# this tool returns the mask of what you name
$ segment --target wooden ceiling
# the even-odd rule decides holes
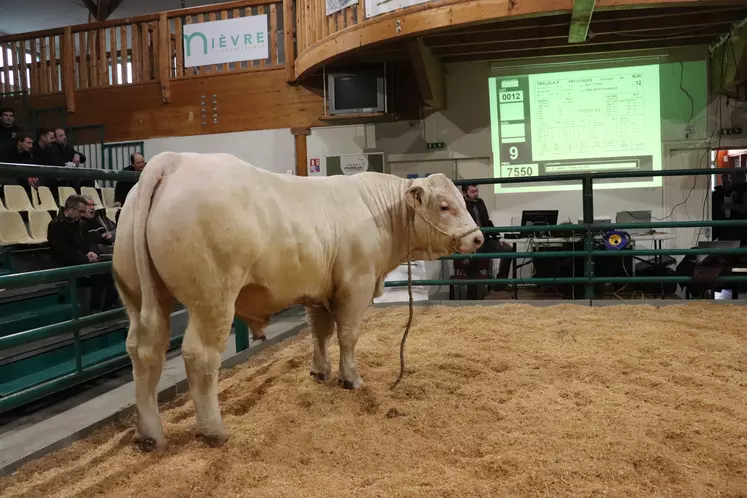
[[[591,19],[586,42],[569,44],[568,39],[572,13],[508,20],[439,32],[423,37],[424,43],[436,57],[444,62],[491,61],[637,50],[712,44],[728,33],[732,26],[747,18],[747,0],[729,5],[719,6],[647,8],[595,11]],[[355,55],[356,61],[365,62],[408,59],[406,40],[399,39],[395,42],[365,49]]]

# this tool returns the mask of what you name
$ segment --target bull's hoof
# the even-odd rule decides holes
[[[162,451],[166,450],[167,446],[165,441],[159,443],[154,439],[149,437],[145,437],[138,435],[134,435],[133,441],[140,451],[148,453],[155,450]]]
[[[339,379],[338,382],[342,385],[343,389],[350,390],[357,390],[361,388],[362,386],[362,381],[355,382],[353,381],[343,379]]]
[[[329,379],[329,375],[325,372],[316,372],[312,371],[310,371],[310,375],[316,380],[320,382],[325,382]]]
[[[197,438],[203,440],[205,444],[214,448],[219,448],[223,446],[229,438],[228,433],[222,434],[204,434],[199,432],[195,434]]]

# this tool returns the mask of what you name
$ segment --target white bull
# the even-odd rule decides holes
[[[406,180],[391,175],[369,172],[348,176],[309,178],[278,174],[257,168],[229,154],[162,153],[153,157],[121,209],[113,258],[114,278],[131,322],[126,342],[136,386],[137,426],[134,440],[144,450],[167,448],[158,411],[156,392],[169,340],[169,317],[176,299],[186,307],[190,317],[181,346],[191,394],[195,406],[197,431],[210,445],[221,446],[228,436],[221,417],[217,393],[220,358],[235,314],[248,322],[254,338],[264,338],[264,330],[272,314],[294,304],[304,304],[315,342],[310,374],[322,381],[331,378],[328,345],[336,324],[340,350],[339,375],[344,388],[357,389],[363,384],[356,366],[355,350],[361,318],[374,297],[382,295],[385,276],[410,256],[414,259],[432,260],[452,252],[474,252],[485,240],[467,211],[463,197],[453,183],[440,173],[424,179]]]

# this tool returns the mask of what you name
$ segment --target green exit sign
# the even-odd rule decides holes
[[[427,149],[442,149],[445,147],[445,143],[443,142],[434,142],[432,143],[427,143]]]

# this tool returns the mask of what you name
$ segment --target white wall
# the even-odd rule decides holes
[[[219,152],[232,154],[258,167],[279,173],[295,173],[295,146],[293,137],[289,129],[276,129],[270,130],[178,137],[156,138],[143,141],[146,161],[158,153],[166,151],[179,152],[197,152],[202,153]]]
[[[448,110],[434,114],[421,121],[319,128],[312,129],[308,142],[309,158],[321,158],[321,171],[315,175],[326,176],[324,155],[376,151],[385,153],[388,172],[404,177],[409,173],[430,173],[441,172],[452,178],[493,178],[488,89],[489,64],[485,63],[460,63],[447,65]],[[616,212],[624,210],[652,209],[652,216],[670,221],[699,220],[710,217],[710,179],[704,177],[663,177],[663,187],[616,190],[594,190],[594,210],[596,216],[615,216]],[[519,225],[522,209],[559,209],[559,222],[575,221],[582,216],[581,192],[505,193],[495,195],[490,185],[479,188],[495,225]],[[706,153],[709,137],[708,114],[715,114],[716,104],[712,103],[709,113],[705,109],[694,116],[691,136],[686,140],[683,120],[662,121],[663,169],[708,168]],[[663,246],[688,248],[709,237],[709,229],[669,229],[676,238]],[[735,110],[733,102],[723,126],[741,124],[747,131],[747,113]],[[426,142],[440,142],[446,143],[445,149],[431,152],[426,149]],[[428,265],[428,278],[435,277],[436,267]],[[732,140],[744,145],[747,140],[741,138]],[[682,109],[686,121],[690,112]],[[649,248],[650,244],[639,244],[639,248]],[[716,138],[710,146],[719,144]]]

